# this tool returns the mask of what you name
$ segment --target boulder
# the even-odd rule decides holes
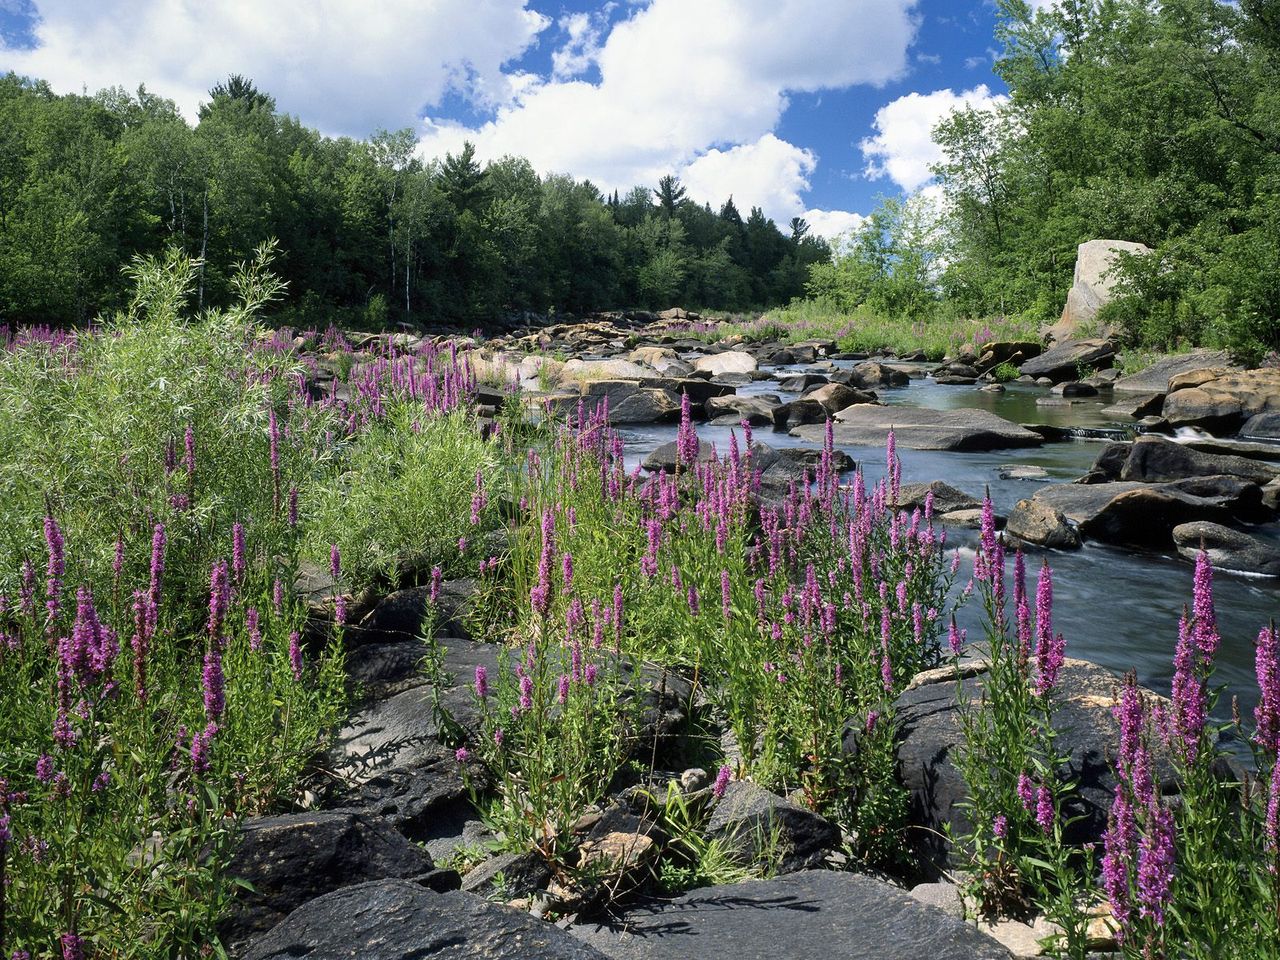
[[[833,381],[864,390],[880,388],[906,387],[910,379],[906,372],[874,361],[866,361],[856,365],[847,371],[840,371],[830,377]]]
[[[678,447],[676,441],[670,441],[659,446],[649,453],[642,462],[643,468],[648,471],[675,472],[678,461]],[[708,462],[715,459],[715,448],[708,442],[699,440],[697,462]]]
[[[1007,950],[971,926],[915,899],[902,890],[866,875],[817,870],[790,874],[772,879],[703,888],[673,898],[642,903],[604,924],[577,924],[572,932],[614,960],[689,960],[693,958],[730,957],[739,960],[812,960],[855,957],[866,960],[1008,960]]]
[[[824,424],[831,417],[829,412],[819,401],[808,399],[797,399],[773,409],[773,422],[776,429],[787,430],[810,424]]]
[[[1087,383],[1078,381],[1066,381],[1055,385],[1050,392],[1054,395],[1065,398],[1089,398],[1098,396],[1099,392],[1097,388]]]
[[[584,384],[583,394],[587,399],[584,405],[588,411],[595,410],[602,402],[607,402],[609,422],[613,424],[644,424],[673,421],[679,418],[681,410],[681,398],[672,390],[629,381],[607,380]]]
[[[1180,555],[1189,560],[1195,560],[1201,548],[1206,550],[1215,568],[1274,577],[1280,575],[1280,550],[1243,532],[1209,522],[1193,522],[1174,527],[1173,539]]]
[[[1023,543],[1048,549],[1078,549],[1081,545],[1080,536],[1062,513],[1050,505],[1033,497],[1019,501],[1007,518],[1005,532]]]
[[[604,960],[605,955],[555,926],[508,907],[493,904],[465,892],[436,893],[404,880],[384,880],[347,887],[302,905],[243,954],[246,960],[352,960],[420,960],[427,957],[444,960]]]
[[[1229,355],[1224,352],[1200,350],[1168,356],[1135,373],[1118,379],[1114,385],[1115,391],[1142,394],[1164,394],[1168,392],[1171,378],[1209,369],[1216,370],[1228,370],[1233,368]]]
[[[1118,477],[1124,481],[1163,482],[1180,480],[1187,477],[1225,475],[1234,476],[1259,484],[1264,484],[1280,476],[1280,467],[1245,457],[1204,452],[1157,435],[1146,435],[1138,438],[1132,445]]]
[[[1129,456],[1132,446],[1131,442],[1118,441],[1107,443],[1087,474],[1075,482],[1092,484],[1118,481]]]
[[[896,755],[900,777],[910,794],[910,808],[917,848],[925,863],[945,871],[950,849],[944,835],[949,824],[958,836],[970,829],[964,809],[968,796],[957,754],[964,740],[953,669],[946,667],[919,675],[894,704],[899,727]],[[1065,770],[1059,771],[1080,785],[1076,796],[1066,803],[1066,836],[1068,843],[1081,844],[1099,840],[1105,830],[1115,786],[1110,764],[1118,749],[1119,727],[1112,713],[1121,681],[1114,674],[1092,663],[1068,658],[1061,672],[1052,723],[1057,735],[1057,747],[1068,759]],[[964,694],[974,708],[980,704],[986,668],[980,660],[966,665]],[[1157,775],[1162,779],[1172,775],[1166,759],[1157,758]]]
[[[884,446],[889,429],[894,429],[897,446],[904,449],[925,450],[973,451],[1039,446],[1043,441],[1039,435],[985,410],[973,409],[955,409],[945,410],[899,406],[882,406],[857,404],[835,414],[834,436],[836,444],[848,446]],[[821,427],[807,426],[792,431],[795,436],[821,442],[824,431]]]
[[[1280,440],[1280,410],[1253,415],[1239,430],[1240,436],[1252,439]]]
[[[566,362],[560,370],[560,382],[564,384],[588,383],[599,380],[617,380],[622,379],[641,380],[652,376],[654,371],[648,367],[622,358],[600,359],[585,359],[574,357]]]
[[[758,364],[755,358],[749,354],[741,351],[728,351],[699,357],[693,364],[695,371],[710,373],[713,377],[727,374],[750,374],[757,370]]]
[[[1071,287],[1059,321],[1047,331],[1051,338],[1058,341],[1078,335],[1081,330],[1093,323],[1102,307],[1112,300],[1116,279],[1112,274],[1121,254],[1144,255],[1152,252],[1144,244],[1119,240],[1095,239],[1080,244],[1077,249],[1077,258]]]
[[[546,887],[552,876],[552,872],[545,858],[535,851],[527,851],[519,854],[510,852],[500,853],[478,864],[462,878],[461,887],[466,892],[482,895],[499,892],[508,900],[531,895]]]
[[[226,869],[228,876],[252,885],[250,889],[238,888],[230,913],[219,926],[219,934],[228,945],[239,945],[266,931],[304,903],[331,891],[372,880],[404,879],[427,883],[439,890],[458,887],[457,873],[436,870],[430,855],[382,821],[341,812],[314,812],[248,820],[244,823]]]
[[[812,481],[817,476],[823,451],[814,448],[792,447],[774,448],[756,441],[751,450],[752,466],[760,472],[762,492],[767,496],[780,496],[786,493],[793,483],[799,491],[803,486],[806,476]],[[856,462],[841,450],[834,450],[832,456],[832,467],[839,475],[855,469]]]
[[[1172,379],[1162,413],[1172,426],[1195,426],[1223,435],[1234,433],[1250,419],[1260,414],[1280,412],[1280,368],[1261,368],[1249,370],[1220,372],[1212,377],[1213,371],[1207,371],[1203,380],[1189,380],[1185,377]]]
[[[1147,416],[1155,415],[1161,412],[1165,397],[1165,393],[1134,393],[1114,399],[1113,403],[1103,408],[1101,412],[1105,415],[1115,417],[1131,418],[1137,420]]]
[[[919,509],[923,510],[929,493],[933,493],[933,511],[935,515],[981,508],[980,500],[940,480],[927,483],[904,484],[900,488],[896,506],[900,509],[909,510]]]
[[[768,425],[774,422],[773,412],[782,404],[776,396],[770,394],[752,395],[734,395],[712,398],[706,402],[705,409],[709,418],[716,419],[729,416],[734,423],[745,419],[754,425]]]
[[[1026,341],[992,341],[984,344],[980,347],[975,365],[980,370],[984,372],[1002,363],[1018,363],[1039,355],[1044,350],[1040,342]]]
[[[803,395],[803,399],[817,402],[829,413],[833,414],[854,404],[861,403],[874,403],[877,398],[874,392],[859,390],[837,383],[828,383],[808,391]]]
[[[1180,524],[1198,520],[1208,520],[1221,523],[1231,521],[1233,497],[1223,493],[1219,485],[1197,487],[1185,481],[1181,483],[1153,484],[1122,482],[1090,484],[1054,484],[1042,488],[1032,498],[1055,509],[1076,525],[1078,533],[1084,538],[1121,546],[1167,549],[1172,545],[1172,529]],[[1257,496],[1258,487],[1250,485]]]
[[[744,866],[757,865],[783,874],[818,866],[841,842],[840,829],[820,815],[779,796],[750,781],[733,781],[713,807],[706,831],[707,837],[722,841],[738,863]],[[775,836],[778,842],[777,849],[770,847]]]
[[[1038,378],[1046,378],[1056,383],[1077,379],[1085,369],[1110,367],[1116,354],[1113,341],[1102,339],[1086,340],[1066,340],[1054,346],[1042,354],[1024,363],[1020,369],[1021,373]]]
[[[806,373],[789,376],[780,381],[780,389],[790,392],[801,393],[813,387],[820,386],[829,382],[825,375],[811,373]]]

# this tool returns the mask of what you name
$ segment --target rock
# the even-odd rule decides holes
[[[609,422],[613,424],[645,424],[671,421],[680,418],[681,399],[673,390],[644,386],[628,381],[599,381],[584,385],[585,406],[588,411],[594,410],[603,402],[607,401]]]
[[[964,737],[956,699],[956,686],[952,669],[929,671],[924,683],[914,684],[896,700],[895,711],[899,721],[897,756],[900,777],[910,793],[910,810],[919,852],[927,863],[944,869],[950,850],[943,834],[949,823],[957,836],[969,830],[965,812],[968,795],[955,751],[963,745]],[[1060,751],[1069,758],[1064,773],[1079,784],[1077,795],[1066,802],[1064,816],[1071,821],[1065,828],[1066,841],[1075,845],[1099,840],[1105,830],[1115,785],[1109,761],[1118,751],[1119,726],[1111,712],[1120,684],[1119,678],[1103,668],[1081,660],[1067,659],[1060,675],[1057,704],[1052,721]],[[964,682],[965,695],[976,706],[980,700],[986,670],[979,660],[969,665],[972,676]],[[1166,758],[1157,758],[1157,778],[1163,780],[1173,775]]]
[[[939,385],[953,386],[971,386],[977,383],[977,378],[954,375],[944,375],[935,378],[935,382]]]
[[[1189,380],[1185,377],[1172,379],[1162,412],[1172,426],[1196,426],[1223,435],[1233,433],[1258,414],[1280,412],[1280,368],[1260,368],[1251,370],[1203,371],[1204,380]]]
[[[575,357],[565,363],[560,372],[560,383],[565,384],[582,384],[604,380],[642,380],[653,376],[653,370],[649,367],[620,358],[604,359],[584,359]]]
[[[1208,551],[1210,559],[1216,569],[1271,576],[1280,576],[1280,550],[1240,531],[1209,522],[1194,522],[1176,526],[1171,533],[1180,555],[1194,561],[1202,547]]]
[[[979,357],[975,364],[978,369],[985,372],[1003,363],[1017,363],[1039,355],[1044,350],[1040,342],[1026,341],[994,341],[983,344],[979,350]]]
[[[339,812],[315,812],[247,820],[243,826],[227,868],[227,875],[251,884],[252,890],[238,889],[233,908],[218,930],[225,943],[235,946],[269,929],[302,904],[334,890],[372,880],[395,879],[427,880],[439,889],[457,886],[458,876],[449,871],[437,871],[430,855],[381,821]]]
[[[422,640],[424,621],[430,607],[430,587],[420,586],[395,591],[380,599],[368,614],[344,630],[344,641],[348,647],[364,643],[391,643]],[[467,608],[475,594],[476,586],[474,580],[456,580],[443,583],[437,602],[435,628],[438,634],[458,636],[463,645],[471,642],[466,620]]]
[[[819,374],[806,373],[789,376],[780,381],[780,389],[790,392],[801,393],[815,386],[820,386],[829,382],[827,377]]]
[[[1160,436],[1148,435],[1137,438],[1131,447],[1118,479],[1126,481],[1163,482],[1198,476],[1231,475],[1262,485],[1280,476],[1280,467],[1244,457],[1203,452]]]
[[[1033,960],[1044,955],[1044,950],[1041,946],[1040,939],[1049,934],[1049,931],[1039,931],[1029,924],[1013,919],[1001,919],[993,922],[983,921],[978,922],[978,930],[1005,946],[1013,957],[1019,960]]]
[[[1253,415],[1240,429],[1240,436],[1253,439],[1280,440],[1280,410]]]
[[[1102,307],[1111,301],[1117,279],[1112,273],[1120,254],[1146,255],[1152,251],[1144,244],[1119,240],[1096,239],[1081,243],[1078,247],[1072,286],[1069,290],[1061,317],[1047,332],[1054,340],[1059,341],[1075,336],[1094,321]]]
[[[1027,361],[1020,369],[1022,374],[1040,378],[1047,378],[1055,383],[1077,379],[1085,369],[1110,367],[1115,355],[1115,348],[1112,341],[1100,339],[1088,340],[1066,340],[1054,346],[1039,356]]]
[[[999,467],[999,477],[1006,480],[1037,481],[1048,479],[1049,474],[1045,467],[1032,464],[1004,464]]]
[[[965,915],[964,906],[957,886],[949,881],[919,883],[910,890],[910,895],[921,902],[939,909],[948,916],[958,920],[963,920]]]
[[[802,488],[806,475],[811,481],[817,477],[823,451],[811,448],[787,447],[776,449],[757,441],[752,447],[752,464],[760,473],[762,490],[766,493],[785,494],[793,482],[798,490]],[[847,473],[856,467],[855,461],[841,450],[834,450],[832,456],[832,468],[839,474]]]
[[[712,418],[733,417],[733,423],[745,419],[754,425],[763,425],[772,424],[774,411],[782,404],[775,395],[730,395],[708,399],[705,406],[708,416]]]
[[[698,889],[673,899],[644,903],[605,925],[578,924],[573,932],[615,960],[687,960],[691,958],[728,957],[738,960],[813,960],[854,957],[865,960],[1008,960],[1005,949],[968,925],[914,899],[904,891],[864,875],[830,871],[806,871],[776,878]]]
[[[1140,393],[1117,398],[1113,403],[1103,408],[1101,412],[1107,416],[1140,419],[1144,417],[1159,414],[1162,409],[1165,397],[1165,393]]]
[[[1078,480],[1077,483],[1100,483],[1118,481],[1129,456],[1133,443],[1120,441],[1108,443],[1097,457],[1088,474]]]
[[[428,650],[425,640],[416,639],[397,642],[360,644],[348,652],[344,663],[348,678],[367,699],[383,699],[423,683],[422,661]]]
[[[861,403],[874,403],[877,398],[874,393],[855,389],[845,385],[836,383],[827,383],[805,393],[803,399],[817,402],[829,413],[833,414],[854,404]]]
[[[713,376],[735,373],[742,374],[749,374],[757,370],[758,366],[756,359],[747,353],[739,351],[727,351],[721,353],[706,355],[695,360],[693,364],[695,371],[710,373]]]
[[[500,853],[483,861],[465,874],[460,882],[462,890],[484,896],[497,893],[505,900],[529,896],[545,888],[553,875],[546,859],[533,850],[522,853]]]
[[[1055,385],[1051,390],[1052,394],[1065,398],[1085,398],[1098,396],[1097,388],[1086,383],[1077,381],[1068,381]]]
[[[908,385],[910,377],[905,372],[874,361],[866,361],[856,365],[848,371],[841,371],[831,377],[833,381],[864,390],[891,387],[903,387]]]
[[[1194,426],[1225,435],[1235,431],[1245,420],[1243,406],[1238,398],[1225,395],[1216,395],[1197,387],[1179,389],[1165,398],[1161,413],[1172,427]]]
[[[1020,500],[1009,515],[1006,525],[1006,533],[1027,544],[1048,549],[1078,549],[1081,545],[1081,537],[1062,513],[1050,505],[1035,498]]]
[[[466,892],[436,893],[402,880],[385,880],[348,887],[304,904],[244,953],[245,960],[350,960],[420,960],[427,957],[443,960],[603,960],[605,955],[554,926],[507,907],[494,905]]]
[[[914,510],[918,508],[923,511],[927,496],[931,491],[933,495],[933,512],[937,515],[963,510],[980,509],[982,501],[940,480],[927,483],[903,484],[900,489],[897,504],[898,509]]]
[[[1220,523],[1229,521],[1232,515],[1226,498],[1208,490],[1183,487],[1178,484],[1144,484],[1133,481],[1095,484],[1053,484],[1042,488],[1032,497],[1058,511],[1075,524],[1080,537],[1121,546],[1166,549],[1172,545],[1172,529],[1180,524],[1202,519]]]
[[[798,399],[777,407],[773,411],[773,422],[776,429],[787,430],[810,424],[824,424],[831,417],[829,412],[819,401],[807,399]]]
[[[643,468],[648,471],[676,472],[678,458],[678,449],[676,441],[669,441],[656,448],[648,454],[642,462]],[[708,442],[699,440],[697,462],[708,462],[715,459],[715,448]]]
[[[841,843],[840,829],[819,815],[748,781],[731,782],[722,798],[715,803],[706,830],[707,837],[725,842],[741,865],[759,865],[786,873],[817,866]],[[771,849],[770,842],[775,831],[779,842],[779,849]]]
[[[1121,378],[1115,382],[1114,391],[1144,394],[1164,394],[1168,392],[1170,379],[1189,373],[1210,369],[1227,371],[1233,368],[1229,355],[1224,352],[1199,350],[1165,357],[1138,372]]]
[[[634,349],[627,355],[626,359],[634,363],[646,365],[662,372],[664,367],[674,362],[681,362],[675,350],[665,346],[642,346]]]
[[[894,429],[897,446],[904,449],[929,450],[976,451],[1041,445],[1042,438],[1037,434],[985,410],[971,409],[940,410],[900,406],[879,406],[860,404],[844,409],[835,415],[834,437],[836,444],[854,446],[883,446],[889,429]],[[792,431],[796,436],[817,441],[822,440],[822,428],[809,426]]]

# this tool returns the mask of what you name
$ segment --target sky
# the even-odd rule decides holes
[[[267,0],[0,0],[0,69],[46,80],[61,93],[139,86],[172,99],[192,121],[209,88],[232,72],[248,76],[284,110],[328,135],[367,136],[378,129],[413,128],[423,158],[438,157],[472,140],[482,160],[513,154],[527,156],[539,171],[589,179],[604,191],[654,185],[663,174],[676,173],[693,199],[719,207],[729,195],[743,212],[756,205],[780,224],[803,215],[820,235],[834,236],[856,226],[881,196],[929,189],[929,164],[938,158],[928,133],[938,119],[964,102],[987,108],[1001,99],[1005,89],[993,72],[995,8],[989,0]]]

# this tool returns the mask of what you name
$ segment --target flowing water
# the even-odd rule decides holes
[[[1054,573],[1054,627],[1065,635],[1069,655],[1094,661],[1120,673],[1135,669],[1141,684],[1168,693],[1178,618],[1191,597],[1192,565],[1176,556],[1131,552],[1088,543],[1080,550],[1045,553]],[[1072,481],[1086,472],[1104,445],[1101,440],[1079,438],[1035,448],[972,453],[899,450],[904,483],[941,479],[978,498],[988,489],[998,513],[1007,514],[1018,500],[1031,496],[1039,483]],[[1218,572],[1215,577],[1215,593],[1222,641],[1217,678],[1227,689],[1217,711],[1221,717],[1230,713],[1230,695],[1239,695],[1242,708],[1250,711],[1256,699],[1253,644],[1260,628],[1280,613],[1280,580]],[[981,407],[1014,422],[1046,424],[1085,432],[1111,434],[1126,428],[1100,411],[1110,400],[1078,401],[1060,405],[1037,404],[1049,395],[1045,389],[1012,385],[1003,393],[987,393],[970,386],[943,386],[920,376],[903,389],[878,391],[885,402],[929,408]],[[675,424],[622,430],[629,467],[634,467],[649,451],[675,437]],[[861,466],[869,486],[885,474],[884,447],[843,447]],[[963,548],[962,575],[971,562],[976,533],[948,527],[948,543]],[[721,454],[727,452],[732,428],[698,425],[699,438],[714,443]],[[787,434],[757,427],[755,437],[776,447],[813,445]],[[1001,479],[1002,468],[1012,465],[1044,468],[1044,480]],[[774,393],[785,401],[796,397],[778,389],[776,381],[755,381],[738,393]],[[971,602],[958,619],[974,635],[981,631],[978,604]],[[1277,540],[1276,523],[1251,532]],[[1041,560],[1034,554],[1027,559],[1031,581]],[[784,376],[804,368],[785,368],[776,371]]]

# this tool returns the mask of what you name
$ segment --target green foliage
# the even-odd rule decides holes
[[[1008,383],[1017,380],[1020,375],[1020,369],[1015,365],[1006,361],[996,366],[990,373],[995,383]]]

